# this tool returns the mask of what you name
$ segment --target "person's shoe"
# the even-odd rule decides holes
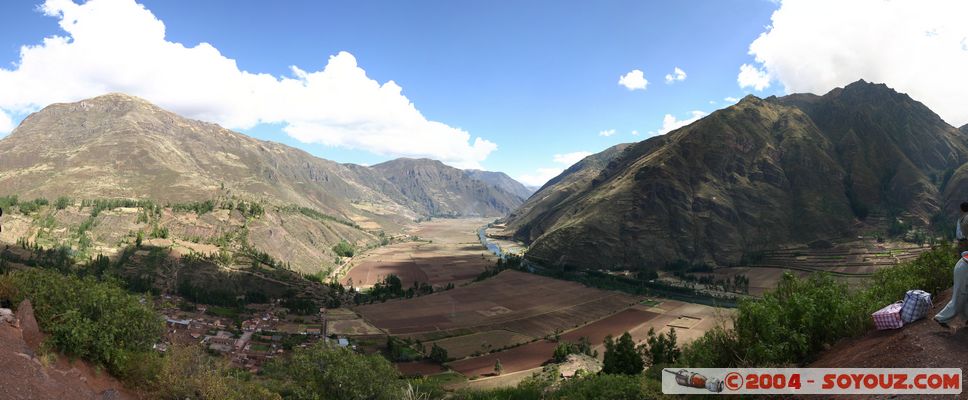
[[[943,328],[948,329],[950,329],[950,325],[946,322],[943,322],[937,319],[938,318],[933,318],[934,321]]]

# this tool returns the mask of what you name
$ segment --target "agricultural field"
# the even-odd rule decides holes
[[[618,336],[627,331],[637,343],[643,342],[647,337],[649,329],[654,329],[658,333],[663,333],[675,328],[680,343],[687,343],[699,337],[713,327],[727,324],[731,311],[707,306],[670,300],[663,300],[656,306],[636,305],[607,317],[573,330],[561,334],[561,341],[578,342],[581,337],[587,337],[602,358],[604,354],[603,342],[607,335]],[[477,377],[486,377],[492,374],[495,362],[500,360],[505,372],[513,373],[537,368],[550,359],[557,344],[552,341],[543,339],[507,350],[482,356],[463,359],[447,364],[450,368],[470,378]]]
[[[887,268],[915,259],[922,253],[929,250],[930,246],[920,246],[910,243],[895,241],[878,242],[872,239],[860,239],[833,245],[829,248],[818,249],[805,246],[768,252],[756,263],[746,266],[716,268],[712,273],[694,273],[695,277],[710,276],[715,280],[725,279],[732,280],[735,275],[745,275],[749,280],[749,295],[758,296],[775,287],[785,273],[790,273],[801,278],[817,271],[827,272],[855,287],[861,287],[866,284],[867,278],[879,269]],[[663,279],[671,279],[668,274],[663,274]]]
[[[459,359],[490,352],[534,341],[533,337],[506,330],[492,330],[472,334],[453,337],[439,340],[428,343],[427,345],[431,345],[435,344],[447,350],[449,357]]]
[[[589,288],[580,284],[511,270],[507,270],[487,280],[430,295],[404,300],[360,306],[356,309],[368,322],[395,335],[405,335],[427,340],[472,333],[503,329],[538,338],[551,334],[556,330],[572,329],[615,313],[637,303],[641,299],[622,293]]]
[[[496,263],[497,258],[481,246],[476,235],[476,230],[487,223],[488,219],[438,219],[419,223],[407,231],[407,235],[417,238],[417,241],[397,243],[374,249],[354,258],[347,274],[340,278],[340,282],[356,287],[367,288],[380,281],[389,274],[393,274],[401,278],[404,287],[411,287],[414,282],[427,283],[436,286],[445,286],[449,283],[459,284],[471,281],[483,271]]]

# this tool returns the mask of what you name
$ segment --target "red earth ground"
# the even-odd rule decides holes
[[[121,383],[103,371],[99,371],[82,361],[69,362],[61,355],[56,362],[46,366],[37,356],[36,345],[43,335],[37,330],[32,311],[25,317],[24,312],[17,312],[20,321],[27,321],[16,326],[0,321],[0,399],[19,400],[53,399],[60,400],[78,400],[107,399],[116,400],[138,398],[119,384]],[[28,341],[36,346],[31,348]]]
[[[964,321],[956,320],[950,324],[950,329],[942,328],[931,319],[950,299],[951,291],[949,290],[934,299],[935,306],[926,318],[909,324],[898,330],[873,331],[861,337],[842,341],[823,353],[820,358],[807,367],[815,368],[964,368],[968,367],[968,329]],[[867,397],[872,399],[889,398],[927,398],[931,396],[913,396],[880,395]],[[968,392],[964,392],[959,396],[935,396],[939,398],[966,398]],[[967,375],[963,374],[962,387],[968,383]]]

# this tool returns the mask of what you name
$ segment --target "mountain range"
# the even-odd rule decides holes
[[[654,268],[677,262],[735,265],[756,253],[786,245],[848,237],[864,227],[867,217],[877,215],[912,226],[925,226],[952,213],[968,194],[968,143],[965,128],[955,129],[921,103],[886,86],[861,80],[823,95],[799,94],[762,99],[749,95],[736,104],[669,133],[632,144],[615,146],[583,160],[547,183],[505,221],[512,236],[529,244],[528,257],[547,264],[612,269]]]
[[[379,235],[399,233],[413,221],[433,217],[502,217],[524,202],[528,190],[503,173],[460,170],[432,160],[398,159],[371,167],[333,162],[278,143],[258,140],[213,124],[184,118],[136,97],[114,93],[73,103],[53,104],[29,116],[8,136],[0,140],[0,196],[18,196],[21,200],[71,198],[74,207],[55,213],[15,218],[4,227],[3,240],[12,243],[21,238],[47,247],[74,246],[87,242],[95,251],[111,254],[133,240],[137,232],[168,232],[183,245],[224,243],[227,237],[267,254],[301,272],[313,273],[339,262],[331,247],[343,240],[362,247],[381,242]],[[150,200],[172,212],[160,212],[148,227],[138,214],[100,215],[83,206],[83,202],[112,199]],[[174,211],[206,208],[198,202],[207,202],[223,212],[193,216]],[[241,210],[253,210],[244,204],[259,204],[266,214],[249,222]],[[87,232],[80,228],[91,213]],[[205,254],[203,246],[191,250]]]
[[[501,216],[521,203],[527,196],[525,188],[502,173],[460,170],[436,161],[401,159],[370,167],[332,162],[278,143],[257,140],[212,124],[180,117],[139,98],[114,93],[70,104],[54,104],[29,116],[7,137],[0,141],[0,194],[18,194],[24,197],[69,195],[78,198],[149,198],[161,201],[178,202],[208,199],[226,193],[245,198],[312,207],[327,213],[355,221],[385,215],[387,210],[402,216]]]

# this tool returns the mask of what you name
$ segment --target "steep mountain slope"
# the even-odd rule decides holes
[[[471,173],[445,165],[437,160],[402,158],[371,166],[397,187],[404,196],[414,203],[415,209],[424,214],[432,216],[503,216],[521,204],[524,199],[499,187],[474,178]]]
[[[515,236],[529,242],[537,238],[531,234],[544,232],[549,224],[557,220],[559,213],[562,209],[559,205],[565,202],[588,186],[593,179],[615,158],[631,145],[626,143],[613,146],[601,152],[586,157],[570,167],[538,189],[526,202],[508,216],[509,223],[508,230],[515,232]],[[660,136],[653,140],[662,140]]]
[[[166,246],[184,247],[183,251],[200,253],[261,251],[298,272],[313,273],[333,267],[339,260],[330,248],[342,240],[362,246],[379,242],[380,231],[394,233],[425,215],[503,215],[524,200],[497,187],[471,178],[462,171],[437,163],[431,168],[439,179],[418,181],[423,197],[414,193],[415,182],[397,177],[396,172],[329,161],[281,144],[257,140],[212,124],[183,118],[136,97],[119,94],[110,94],[74,103],[51,105],[27,117],[10,135],[0,140],[0,196],[18,195],[21,200],[47,198],[52,206],[11,214],[12,222],[0,235],[0,240],[12,244],[23,238],[46,248],[68,246],[80,255],[115,254],[139,237],[172,240]],[[114,206],[96,212],[92,200],[135,199],[152,201],[151,206]],[[73,199],[69,203],[53,208],[53,201],[63,195]],[[200,208],[198,202],[209,204]]]
[[[396,202],[376,188],[382,178],[368,169],[350,168],[277,143],[259,141],[212,124],[186,119],[161,109],[141,99],[121,94],[110,94],[72,104],[55,104],[27,117],[11,135],[0,142],[0,192],[24,197],[69,195],[80,198],[149,198],[165,202],[179,202],[209,199],[225,194],[256,200],[264,199],[313,207],[352,220],[358,212],[349,202],[356,201],[392,206]]]
[[[871,212],[903,216],[917,223],[927,223],[940,209],[942,198],[938,189],[946,175],[968,160],[964,136],[920,103],[881,85],[859,82],[821,96],[801,94],[763,100],[752,96],[679,130],[629,146],[617,156],[600,155],[611,160],[593,179],[586,178],[595,169],[585,169],[586,179],[573,179],[571,169],[545,186],[507,220],[516,237],[532,243],[527,256],[545,263],[593,268],[634,268],[653,267],[678,260],[731,264],[740,262],[743,256],[782,245],[850,235],[854,224]],[[956,172],[949,190],[967,185],[956,185]]]
[[[861,80],[841,89],[835,89],[823,96],[795,95],[773,100],[782,104],[793,105],[805,111],[836,147],[836,157],[847,173],[846,184],[851,190],[855,206],[867,208],[877,205],[891,209],[905,210],[925,223],[940,207],[938,188],[944,176],[968,160],[965,137],[920,102],[915,101],[905,94],[895,92],[883,84],[871,84]]]
[[[523,199],[527,199],[535,192],[502,172],[494,172],[470,169],[464,171],[472,178],[500,188]]]

